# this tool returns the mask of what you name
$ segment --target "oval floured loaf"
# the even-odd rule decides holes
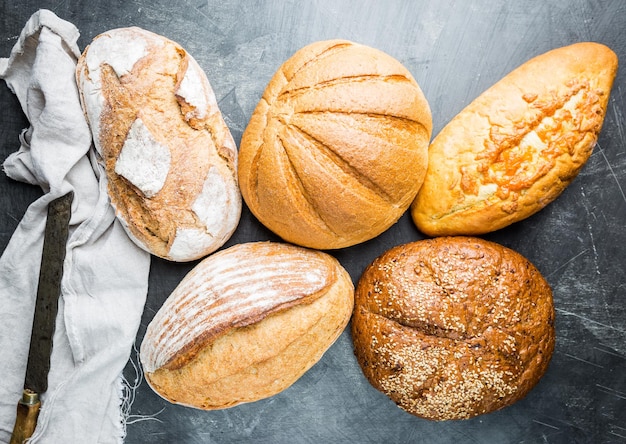
[[[141,345],[140,354],[146,379],[155,391],[170,402],[207,410],[224,408],[269,397],[278,393],[291,385],[315,363],[340,335],[349,321],[353,306],[354,289],[350,276],[337,260],[328,254],[287,244],[271,242],[255,242],[236,245],[216,253],[203,260],[185,277],[159,310],[149,325]]]
[[[91,128],[99,162],[104,170],[109,195],[117,215],[131,238],[141,247],[153,254],[172,261],[188,261],[200,258],[216,250],[225,243],[237,227],[241,211],[241,199],[236,177],[237,151],[233,138],[221,115],[214,93],[204,72],[193,58],[178,44],[164,37],[136,27],[111,30],[96,37],[83,53],[77,65],[77,81],[84,110]]]
[[[316,249],[337,249],[357,244],[375,237],[394,224],[408,208],[421,185],[427,166],[427,149],[432,129],[431,115],[428,103],[414,78],[400,62],[379,50],[344,40],[331,40],[313,43],[299,50],[281,66],[270,81],[243,134],[239,155],[239,180],[244,200],[258,220],[286,241]]]
[[[537,383],[547,370],[555,346],[554,309],[551,289],[538,270],[519,253],[495,243],[472,237],[439,237],[397,246],[378,257],[364,272],[357,285],[354,312],[351,325],[356,356],[365,376],[373,386],[388,396],[402,409],[414,415],[432,420],[466,419],[505,407],[524,397]]]
[[[417,227],[428,236],[482,234],[499,229],[530,216],[557,198],[576,176],[591,154],[602,126],[618,62],[612,50],[598,43],[583,42],[553,50],[532,59],[513,71],[482,94],[450,121],[434,139],[429,149],[429,165],[424,182],[410,211]]]

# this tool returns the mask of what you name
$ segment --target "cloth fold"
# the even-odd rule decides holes
[[[16,95],[31,126],[20,134],[20,148],[8,157],[3,164],[4,172],[13,179],[40,186],[45,194],[29,206],[0,259],[0,417],[0,442],[9,442],[15,418],[17,404],[23,388],[40,264],[47,207],[50,201],[70,191],[75,193],[53,346],[47,392],[42,395],[42,407],[36,429],[30,443],[123,443],[125,429],[121,403],[122,371],[128,361],[140,321],[147,294],[150,256],[131,241],[116,218],[107,195],[101,167],[91,159],[92,141],[90,131],[81,108],[75,78],[75,66],[80,53],[77,43],[79,32],[76,27],[47,10],[38,10],[27,22],[9,57],[0,60],[0,76]]]

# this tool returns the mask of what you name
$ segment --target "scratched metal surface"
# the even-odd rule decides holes
[[[555,202],[533,217],[486,237],[521,252],[540,269],[554,289],[557,318],[557,347],[547,374],[526,398],[507,409],[466,421],[435,423],[410,416],[372,388],[363,377],[354,358],[347,331],[316,365],[289,389],[272,398],[222,411],[204,412],[168,404],[152,392],[142,380],[134,392],[127,429],[127,443],[310,443],[377,442],[600,443],[626,442],[626,206],[625,73],[621,70],[614,86],[604,127],[595,151],[576,180]],[[600,41],[612,47],[621,59],[626,60],[626,2],[574,0],[550,1],[412,1],[352,2],[340,0],[294,1],[134,0],[99,2],[83,0],[3,0],[0,4],[0,55],[6,58],[27,18],[38,8],[47,8],[80,27],[82,49],[94,36],[110,28],[138,25],[178,41],[196,58],[207,73],[237,143],[266,84],[277,67],[296,50],[312,41],[330,38],[346,38],[382,49],[402,61],[418,80],[432,108],[435,133],[478,94],[528,58],[553,48],[584,40]],[[390,246],[423,238],[406,215],[395,226],[371,242],[334,252],[356,281],[367,264]],[[41,194],[38,189],[11,181],[0,174],[0,246],[3,250],[28,204]],[[193,264],[173,264],[153,259],[149,296],[137,342],[161,303]],[[27,125],[16,100],[3,83],[0,87],[0,155],[3,159],[17,147],[18,132]],[[245,210],[239,228],[228,244],[275,238]],[[133,383],[135,368],[129,363],[125,375]]]

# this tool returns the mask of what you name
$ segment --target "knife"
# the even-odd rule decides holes
[[[11,438],[10,444],[21,444],[31,437],[35,429],[41,404],[40,395],[46,391],[48,386],[48,374],[50,367],[50,360],[56,317],[58,309],[58,300],[61,293],[61,282],[69,229],[73,191],[52,201],[48,206],[41,263],[27,366],[23,393],[18,403],[16,420]]]

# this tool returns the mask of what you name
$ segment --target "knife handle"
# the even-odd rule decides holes
[[[10,442],[10,444],[23,444],[27,439],[31,437],[35,429],[41,404],[38,394],[26,388],[23,392],[22,397],[18,403],[16,420]]]

